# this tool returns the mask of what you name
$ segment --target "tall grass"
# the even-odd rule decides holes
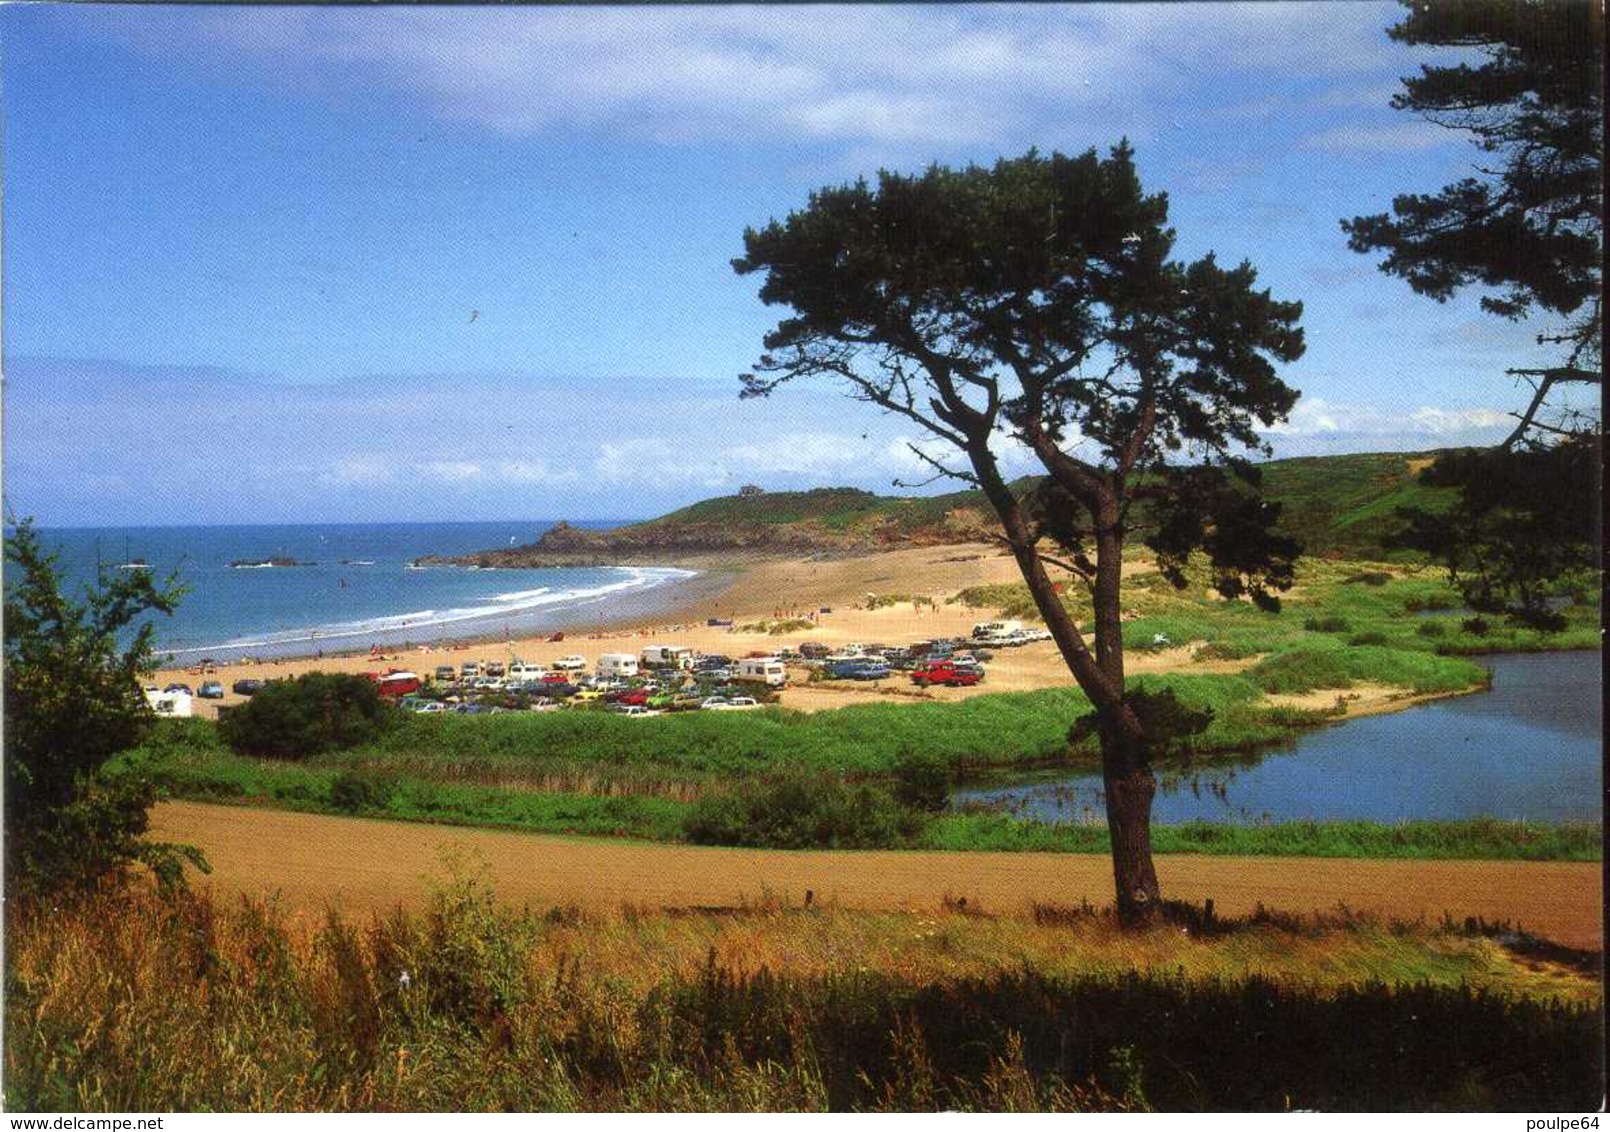
[[[1030,920],[950,911],[881,914],[765,907],[734,916],[642,912],[593,920],[561,909],[540,915],[501,907],[483,878],[470,874],[443,888],[420,914],[396,913],[365,922],[294,916],[271,902],[113,896],[80,907],[17,907],[7,919],[6,1104],[14,1110],[266,1110],[1282,1109],[1582,1109],[1597,1100],[1598,992],[1592,976],[1514,953],[1482,936],[1351,920],[1327,924],[1263,917],[1232,925],[1202,919],[1188,939],[1174,925],[1139,934],[1117,932],[1106,915],[1048,908]]]

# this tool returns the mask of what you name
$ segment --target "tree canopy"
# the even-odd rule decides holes
[[[1155,785],[1148,754],[1168,740],[1156,728],[1181,720],[1125,689],[1120,598],[1123,547],[1127,536],[1143,528],[1168,577],[1183,586],[1182,566],[1196,549],[1208,553],[1221,592],[1274,604],[1273,591],[1289,586],[1295,545],[1271,533],[1278,510],[1232,484],[1226,468],[1248,484],[1257,478],[1241,456],[1262,446],[1257,429],[1283,419],[1297,398],[1275,367],[1302,354],[1301,304],[1273,299],[1248,262],[1226,268],[1211,254],[1189,263],[1175,261],[1166,194],[1144,192],[1127,142],[1106,156],[1029,153],[984,167],[931,167],[917,176],[892,173],[811,194],[807,207],[744,234],[745,255],[732,263],[739,274],[764,273],[761,298],[793,309],[764,340],[765,354],[742,380],[744,396],[764,396],[800,378],[833,378],[852,395],[918,425],[941,449],[915,442],[913,452],[939,475],[980,487],[1066,663],[1096,709],[1120,913],[1142,917],[1158,900],[1147,831]],[[1001,467],[1009,446],[1025,452],[1046,471],[1044,484],[1028,499],[1015,492]],[[1089,587],[1095,625],[1076,623],[1047,569],[1064,570]]]
[[[1380,270],[1405,279],[1415,291],[1441,301],[1468,285],[1483,289],[1482,307],[1496,315],[1514,320],[1538,311],[1564,320],[1539,337],[1562,347],[1559,363],[1542,369],[1510,371],[1533,380],[1534,394],[1513,440],[1535,422],[1551,388],[1562,382],[1597,382],[1601,363],[1603,70],[1603,6],[1579,0],[1472,0],[1432,3],[1404,1],[1409,14],[1388,32],[1399,43],[1461,51],[1465,57],[1445,65],[1425,65],[1392,100],[1393,107],[1415,113],[1440,126],[1467,132],[1482,156],[1470,175],[1429,194],[1411,193],[1395,197],[1392,213],[1356,217],[1341,223],[1355,252],[1386,252]]]
[[[135,861],[150,867],[166,885],[179,881],[184,862],[206,867],[198,850],[143,840],[154,791],[136,772],[108,775],[105,764],[116,754],[140,744],[156,721],[142,693],[140,679],[151,668],[152,623],[139,624],[126,644],[122,636],[147,612],[171,613],[182,592],[173,579],[160,587],[146,571],[133,571],[96,584],[80,602],[63,593],[56,557],[47,553],[31,523],[24,521],[6,541],[7,583],[4,604],[4,670],[5,817],[7,878],[14,891],[62,892],[85,887]]]

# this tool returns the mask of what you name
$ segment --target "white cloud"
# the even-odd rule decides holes
[[[730,446],[721,453],[721,459],[736,469],[749,473],[826,475],[863,465],[867,462],[867,442],[858,436],[822,433],[783,434],[766,441]]]
[[[1469,438],[1484,431],[1504,428],[1514,423],[1506,412],[1491,408],[1447,409],[1425,406],[1410,410],[1388,406],[1368,406],[1338,403],[1315,397],[1305,397],[1298,403],[1287,421],[1262,431],[1270,437],[1310,437],[1319,436],[1388,438]]]
[[[1335,126],[1306,139],[1302,147],[1306,149],[1334,153],[1348,153],[1417,152],[1444,145],[1464,144],[1468,136],[1419,120],[1383,124]]]
[[[496,467],[496,477],[509,483],[543,485],[556,485],[576,482],[581,477],[575,469],[555,469],[544,459],[503,460]]]
[[[651,483],[657,485],[692,484],[713,487],[729,482],[730,476],[717,455],[713,457],[690,438],[679,443],[656,437],[624,439],[600,443],[593,467],[596,478],[604,483]]]
[[[318,483],[328,486],[378,485],[390,482],[394,478],[395,466],[392,462],[378,457],[366,456],[356,456],[338,460],[331,468],[317,475]]]
[[[468,461],[447,460],[416,463],[412,469],[421,479],[456,483],[477,480],[483,477],[484,473],[480,464]]]
[[[436,116],[518,136],[578,125],[661,140],[813,138],[855,145],[1020,145],[1041,136],[1049,122],[1063,132],[1098,129],[1101,138],[1146,127],[1146,104],[1184,96],[1197,76],[1353,77],[1382,63],[1386,16],[1374,5],[1286,4],[859,6],[724,6],[338,9],[262,8],[121,20],[147,49],[218,59],[223,66],[254,65],[271,80],[320,92],[375,88],[401,92]]]

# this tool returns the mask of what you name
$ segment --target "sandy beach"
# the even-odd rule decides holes
[[[899,645],[936,637],[968,637],[974,624],[992,618],[993,612],[946,602],[964,587],[1021,581],[1015,561],[996,545],[979,543],[903,549],[846,558],[771,558],[742,563],[699,563],[703,570],[673,602],[680,619],[636,618],[600,629],[584,621],[565,628],[562,642],[542,636],[331,655],[226,663],[209,675],[194,667],[166,667],[157,672],[154,683],[220,681],[227,691],[223,700],[194,700],[196,714],[212,718],[220,707],[244,701],[229,688],[242,678],[281,679],[312,671],[356,673],[402,669],[426,675],[439,665],[514,660],[545,665],[564,655],[582,655],[591,666],[602,652],[640,652],[647,644],[677,644],[702,652],[736,657],[814,641],[833,646],[855,643]],[[855,703],[961,699],[976,695],[1073,685],[1072,679],[1053,643],[1046,641],[996,652],[985,682],[972,688],[916,688],[902,672],[884,681],[805,683],[798,679],[782,693],[783,706],[809,712]],[[1128,654],[1125,666],[1133,674],[1188,668],[1197,673],[1240,671],[1258,659],[1196,662],[1192,645]],[[1348,716],[1395,710],[1423,700],[1388,686],[1363,684],[1350,689],[1344,700]],[[800,618],[815,614],[815,628],[776,635],[742,628],[766,620]],[[932,599],[934,606],[905,601],[871,610],[866,599],[873,594],[900,594]],[[1336,692],[1282,699],[1289,706],[1325,708],[1336,705]],[[1149,563],[1126,564],[1126,572],[1145,572]],[[711,618],[733,621],[732,627],[707,625]]]

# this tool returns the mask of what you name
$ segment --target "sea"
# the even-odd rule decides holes
[[[694,571],[666,566],[505,569],[412,565],[420,556],[461,554],[532,543],[554,524],[550,521],[70,528],[38,528],[43,544],[57,554],[70,593],[78,594],[98,576],[146,569],[161,579],[175,573],[187,590],[173,616],[152,615],[158,657],[179,663],[309,655],[477,639],[511,638],[562,629],[578,631],[669,609]],[[299,565],[242,565],[289,559]],[[620,524],[602,522],[582,525],[603,529]]]

